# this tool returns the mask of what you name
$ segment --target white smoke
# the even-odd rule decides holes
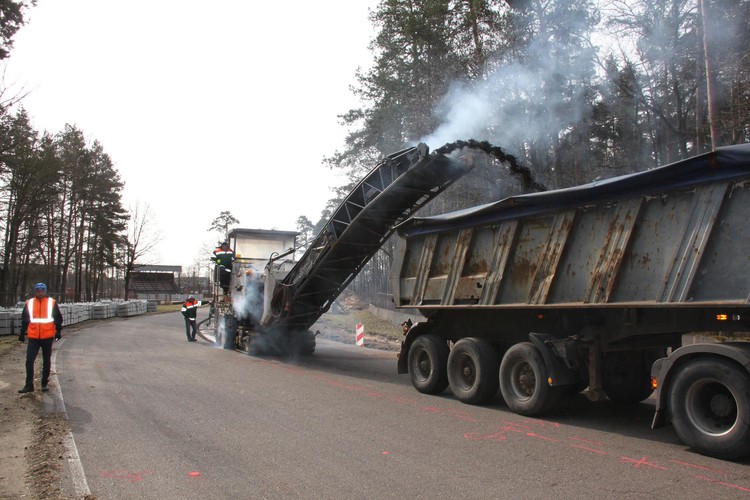
[[[530,143],[556,135],[581,119],[583,111],[590,109],[590,103],[586,104],[582,92],[589,89],[594,73],[594,48],[583,42],[568,41],[565,47],[559,44],[555,30],[551,28],[546,32],[537,33],[524,52],[523,59],[499,61],[485,75],[469,82],[455,83],[448,91],[434,111],[441,124],[434,132],[419,140],[434,149],[457,140],[475,139],[511,149],[522,148]],[[560,9],[558,14],[566,17],[547,24],[565,26],[567,32],[577,34],[583,41],[591,28],[589,20],[577,14],[577,10]]]
[[[243,268],[240,274],[234,281],[233,286],[241,288],[232,293],[232,304],[234,316],[241,321],[251,317],[257,322],[260,318],[262,314],[263,295],[262,290],[262,276],[254,266],[250,265],[247,269]]]
[[[492,122],[492,107],[488,104],[491,100],[487,88],[462,83],[458,83],[453,85],[438,105],[438,110],[445,110],[442,117],[443,123],[429,136],[422,138],[417,142],[423,142],[432,148],[436,148],[444,144],[460,139],[481,138],[486,136],[487,124]]]
[[[518,63],[506,64],[498,68],[486,78],[468,83],[455,83],[440,102],[435,111],[442,123],[433,133],[418,140],[434,148],[457,140],[474,139],[504,146],[523,144],[556,133],[580,119],[583,109],[576,96],[566,97],[559,87],[549,84],[561,79],[554,61],[547,57],[550,64],[531,67]]]

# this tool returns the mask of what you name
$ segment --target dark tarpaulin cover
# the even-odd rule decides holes
[[[737,179],[750,176],[750,143],[718,148],[714,151],[642,172],[620,176],[563,189],[512,196],[498,201],[431,217],[413,217],[405,221],[397,228],[400,235],[406,237],[493,223],[567,209],[577,206],[618,198],[654,194],[687,188],[706,183]]]

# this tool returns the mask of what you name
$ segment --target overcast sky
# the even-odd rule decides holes
[[[154,225],[164,236],[150,263],[190,266],[201,254],[201,247],[216,245],[216,234],[208,231],[211,221],[224,210],[230,210],[244,228],[295,230],[297,217],[304,214],[316,223],[333,187],[342,183],[341,178],[323,166],[321,159],[342,148],[346,130],[339,125],[337,116],[359,105],[349,90],[358,67],[366,68],[373,57],[366,47],[375,34],[367,16],[378,0],[289,0],[282,2],[231,0],[213,3],[191,0],[38,0],[38,5],[27,12],[27,24],[17,33],[4,78],[9,91],[30,91],[23,102],[37,131],[60,132],[68,122],[82,130],[88,141],[98,140],[113,160],[125,184],[123,204],[127,207],[148,203],[154,214]]]

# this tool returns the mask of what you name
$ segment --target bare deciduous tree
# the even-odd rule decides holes
[[[162,239],[162,235],[154,227],[155,224],[150,206],[146,204],[137,203],[135,207],[130,209],[130,219],[128,223],[125,245],[125,299],[128,300],[131,287],[132,272],[136,266],[145,264],[142,260],[148,256]]]

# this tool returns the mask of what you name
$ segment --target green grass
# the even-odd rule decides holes
[[[179,311],[181,310],[182,304],[158,304],[156,313],[165,313]]]

